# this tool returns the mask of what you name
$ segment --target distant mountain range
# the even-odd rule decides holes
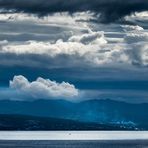
[[[42,123],[37,125],[44,125],[44,121],[47,121],[48,125],[52,125],[55,120],[58,126],[54,126],[53,130],[60,129],[59,125],[64,122],[61,129],[68,129],[72,130],[74,125],[74,130],[78,129],[81,130],[81,129],[90,130],[95,129],[93,130],[99,129],[103,130],[108,129],[117,129],[117,130],[121,129],[148,130],[148,104],[131,104],[107,99],[105,100],[93,100],[85,101],[77,103],[70,102],[63,100],[47,100],[27,101],[10,101],[6,100],[0,101],[0,125],[3,125],[2,121],[3,121],[5,117],[11,121],[9,123],[13,122],[19,125],[19,121],[23,122],[27,118],[33,121],[39,120],[41,122],[34,122],[37,123]],[[45,126],[46,128],[50,130],[50,128]],[[21,123],[22,127],[25,125]],[[80,125],[76,127],[75,125]]]

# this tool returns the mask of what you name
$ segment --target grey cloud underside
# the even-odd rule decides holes
[[[146,0],[120,0],[73,0],[66,1],[66,0],[19,0],[0,0],[0,8],[2,8],[6,9],[5,12],[7,12],[7,10],[12,10],[12,9],[18,12],[22,11],[24,12],[31,13],[35,13],[41,15],[41,16],[44,15],[55,12],[64,12],[66,11],[71,13],[75,12],[86,11],[92,11],[96,13],[101,13],[101,20],[105,22],[112,22],[121,18],[132,13],[141,11],[148,10],[148,1]]]

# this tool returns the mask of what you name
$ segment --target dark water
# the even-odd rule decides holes
[[[126,141],[128,140],[120,141],[105,141],[107,140],[101,141],[66,141],[68,140],[62,141],[37,141],[39,140],[31,141],[26,141],[20,140],[22,141],[0,141],[0,148],[148,148],[148,140],[138,140]]]

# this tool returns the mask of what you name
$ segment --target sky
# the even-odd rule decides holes
[[[65,99],[69,101],[82,101],[92,99],[110,99],[134,103],[139,103],[148,102],[148,14],[148,0],[142,0],[85,0],[58,0],[0,0],[0,100],[11,100],[30,101],[40,99]]]

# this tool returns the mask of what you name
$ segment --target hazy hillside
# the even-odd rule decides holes
[[[0,130],[135,130],[135,127],[124,127],[123,125],[109,124],[100,124],[83,122],[73,121],[74,120],[58,119],[54,118],[40,117],[29,116],[21,115],[0,115]]]
[[[96,100],[86,101],[78,103],[74,103],[66,101],[60,100],[39,100],[37,101],[30,102],[12,101],[0,101],[0,114],[15,114],[37,116],[43,117],[47,117],[59,119],[68,119],[73,120],[79,122],[88,122],[86,123],[93,122],[99,124],[109,125],[114,124],[118,126],[119,125],[124,125],[124,127],[130,127],[134,128],[138,127],[138,129],[148,129],[148,104],[130,104],[122,102],[115,101],[109,100]]]

